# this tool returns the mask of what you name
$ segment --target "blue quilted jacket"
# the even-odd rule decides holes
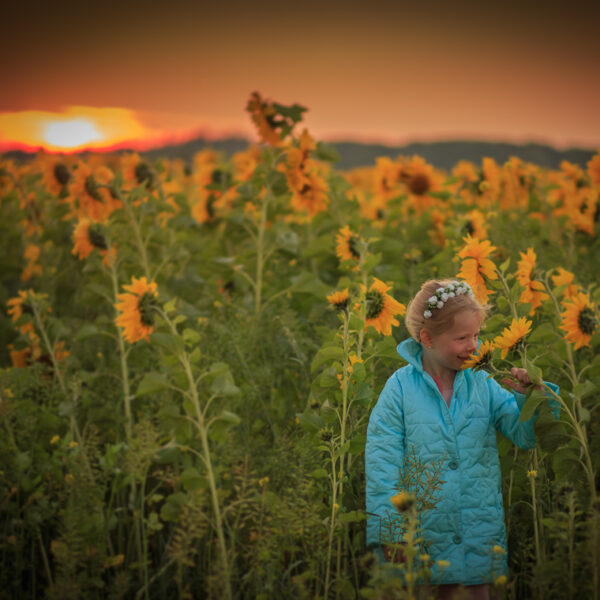
[[[495,545],[506,549],[506,539],[500,469],[496,438],[496,428],[520,448],[527,449],[535,447],[534,419],[519,423],[520,409],[526,397],[506,390],[484,372],[469,369],[457,372],[449,408],[432,377],[422,369],[421,346],[411,338],[398,345],[398,352],[409,364],[397,370],[388,380],[370,416],[365,454],[366,472],[367,546],[380,546],[385,539],[386,521],[400,516],[389,500],[398,490],[399,475],[407,451],[414,450],[422,462],[429,464],[440,459],[444,460],[441,474],[442,484],[435,507],[421,514],[422,535],[432,559],[449,561],[450,566],[444,569],[433,568],[432,581],[438,583],[460,583],[472,585],[490,581],[508,572],[506,555],[492,552]]]

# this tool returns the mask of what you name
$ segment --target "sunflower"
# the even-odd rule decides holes
[[[257,128],[261,142],[276,146],[281,143],[281,132],[280,128],[281,122],[276,120],[277,113],[276,108],[271,104],[263,100],[258,92],[253,92],[246,105],[246,109]]]
[[[80,261],[86,259],[94,249],[98,249],[103,258],[102,263],[107,267],[110,265],[109,260],[115,261],[116,257],[116,249],[114,245],[111,249],[111,257],[109,258],[107,243],[106,239],[102,232],[101,224],[93,223],[88,219],[82,217],[73,231],[73,238],[74,246],[72,250],[72,254],[79,257]]]
[[[493,280],[498,278],[495,265],[488,257],[496,248],[487,240],[481,240],[468,235],[462,239],[467,243],[458,253],[458,256],[463,259],[460,270],[457,276],[465,280],[470,286],[476,298],[481,304],[485,304],[493,291],[487,289],[484,277]]]
[[[322,176],[318,173],[316,169],[312,169],[305,174],[304,184],[301,189],[293,190],[291,205],[294,210],[307,213],[310,219],[317,214],[326,210],[329,203],[329,198],[327,194],[329,190],[328,184]]]
[[[313,162],[310,158],[310,152],[316,148],[314,141],[306,129],[304,129],[298,141],[298,146],[292,146],[288,149],[285,163],[280,164],[280,169],[285,172],[289,187],[293,191],[300,191],[306,182],[306,173],[312,165]]]
[[[32,244],[28,244],[25,249],[24,254],[24,258],[28,261],[21,275],[21,280],[26,281],[37,275],[42,275],[42,266],[37,263],[41,251],[39,246]]]
[[[366,316],[365,327],[372,326],[380,333],[387,335],[391,335],[391,325],[395,326],[399,325],[398,319],[393,318],[397,315],[404,315],[406,311],[405,305],[397,301],[391,296],[385,293],[392,288],[376,278],[373,278],[374,282],[366,293]]]
[[[600,187],[600,149],[587,164],[587,172],[590,177],[593,184]]]
[[[488,226],[485,221],[485,217],[483,213],[476,209],[474,209],[465,215],[466,219],[465,228],[467,231],[468,235],[478,239],[483,239],[487,237],[487,232]]]
[[[142,339],[149,341],[149,335],[153,332],[154,326],[153,312],[154,300],[158,295],[155,282],[148,283],[145,277],[137,279],[133,276],[132,284],[123,286],[129,293],[120,294],[116,297],[121,301],[114,305],[121,314],[116,317],[115,324],[123,329],[123,338],[132,344]]]
[[[568,300],[563,303],[564,311],[561,315],[561,323],[560,328],[566,332],[564,338],[568,341],[574,344],[576,350],[583,346],[589,346],[591,337],[598,327],[598,318],[594,306],[590,301],[589,295],[581,292],[577,292]]]
[[[349,226],[347,224],[344,228],[340,229],[336,237],[336,253],[340,261],[351,260],[358,261],[360,257],[360,247],[363,243],[362,239],[351,231]]]
[[[509,328],[505,328],[502,333],[493,340],[493,342],[497,348],[501,349],[501,357],[505,358],[509,350],[518,344],[531,330],[532,322],[523,317],[517,320],[514,318]]]
[[[157,183],[157,176],[155,172],[149,164],[141,159],[138,153],[124,154],[120,160],[121,168],[123,176],[123,190],[130,190],[137,186],[142,186],[149,190],[155,188]]]
[[[521,294],[519,302],[531,304],[531,309],[528,315],[533,315],[537,307],[541,306],[542,302],[550,297],[542,291],[545,288],[543,283],[532,278],[534,273],[537,257],[532,247],[529,247],[526,253],[520,252],[521,258],[517,266],[517,278],[519,283],[524,289]]]
[[[493,351],[496,346],[493,340],[487,340],[482,342],[478,350],[474,353],[463,363],[462,368],[463,370],[469,368],[476,370],[484,369],[491,363]]]
[[[405,184],[409,197],[409,203],[414,209],[418,216],[430,209],[440,201],[430,194],[441,191],[443,180],[443,175],[439,172],[423,158],[415,155],[409,160],[404,160],[402,165],[400,178]]]
[[[121,207],[121,202],[114,197],[108,188],[113,179],[113,173],[106,165],[100,165],[93,169],[87,164],[81,161],[74,173],[74,179],[71,192],[73,196],[79,199],[79,207],[76,213],[97,222],[106,220],[115,209]]]
[[[46,155],[41,155],[36,158],[36,162],[40,162],[39,167],[42,173],[42,181],[50,194],[56,197],[62,197],[68,194],[67,186],[72,178],[72,174],[68,165],[63,157],[58,157]]]
[[[346,310],[349,305],[350,300],[349,298],[348,287],[342,291],[337,291],[330,295],[326,296],[329,303],[337,310]]]
[[[8,308],[7,312],[11,317],[13,324],[16,324],[24,314],[29,315],[33,315],[33,309],[31,305],[33,290],[24,291],[20,289],[17,297],[9,299],[7,303]],[[27,335],[32,341],[36,341],[39,339],[35,331],[34,325],[32,321],[28,321],[19,326],[19,330],[23,335]]]
[[[556,268],[557,274],[552,276],[553,285],[557,287],[565,286],[562,294],[565,298],[570,299],[579,292],[579,286],[573,283],[574,279],[574,274],[561,267]]]

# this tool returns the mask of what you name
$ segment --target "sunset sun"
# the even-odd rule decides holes
[[[24,111],[0,114],[0,148],[11,143],[16,143],[30,149],[41,148],[51,152],[75,152],[87,149],[99,150],[111,148],[124,143],[133,143],[151,138],[154,133],[141,123],[134,112],[125,108],[109,107],[69,106],[59,112],[41,111]]]
[[[103,140],[104,136],[98,129],[95,123],[88,119],[81,118],[64,121],[52,121],[47,123],[43,131],[43,140],[52,146],[69,149],[80,146],[86,145],[92,142],[99,142]]]

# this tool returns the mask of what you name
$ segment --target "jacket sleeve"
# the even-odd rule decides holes
[[[537,410],[530,420],[519,422],[520,412],[526,400],[526,396],[517,392],[511,392],[501,387],[493,378],[488,378],[487,383],[491,399],[492,419],[496,428],[516,445],[523,449],[532,449],[536,444],[534,425],[538,415]],[[558,418],[554,399],[548,398],[554,417]],[[545,382],[557,393],[559,388],[554,384]]]
[[[382,520],[389,514],[396,514],[390,499],[395,494],[404,457],[404,419],[402,403],[402,388],[395,373],[386,383],[370,416],[367,432],[367,438],[365,452],[366,486],[366,508],[368,516],[367,527],[367,546],[381,544]]]

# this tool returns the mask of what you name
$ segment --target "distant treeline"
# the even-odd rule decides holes
[[[550,146],[533,143],[523,145],[497,142],[473,141],[444,141],[428,143],[413,143],[402,146],[389,146],[381,144],[369,144],[354,142],[337,142],[332,145],[340,156],[335,165],[337,169],[346,170],[357,167],[373,165],[377,157],[384,156],[395,158],[399,155],[408,156],[419,155],[436,167],[448,170],[461,160],[467,160],[479,165],[484,157],[490,157],[502,165],[513,156],[537,165],[550,168],[558,168],[563,160],[584,166],[598,150],[574,148],[563,150],[558,150]],[[247,148],[250,142],[244,138],[227,138],[216,140],[198,138],[185,143],[160,147],[141,153],[150,160],[161,158],[180,158],[189,163],[197,152],[207,148],[211,148],[228,156]],[[31,155],[21,152],[11,152],[4,155],[25,162]]]

